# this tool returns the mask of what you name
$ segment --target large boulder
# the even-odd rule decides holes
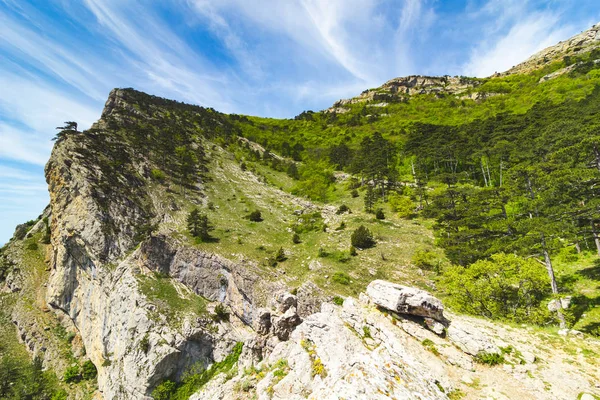
[[[279,340],[284,341],[288,340],[291,333],[302,321],[302,320],[298,315],[295,307],[291,307],[282,315],[278,317],[273,317],[272,320],[273,332]]]
[[[443,314],[444,307],[441,301],[425,291],[416,288],[404,286],[381,280],[375,280],[368,285],[366,292],[372,302],[377,305],[383,308],[394,312],[430,318],[441,322],[446,323],[447,321]]]

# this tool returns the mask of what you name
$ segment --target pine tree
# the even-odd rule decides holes
[[[376,195],[371,185],[368,185],[364,198],[365,211],[369,213],[373,213],[373,208],[375,204],[376,200]]]
[[[195,208],[188,214],[187,221],[187,228],[191,235],[195,237],[199,237],[200,235],[200,214],[199,209]]]
[[[371,232],[364,226],[362,225],[354,231],[351,236],[351,246],[364,249],[374,247],[376,243]]]
[[[200,213],[198,209],[194,208],[190,213],[187,218],[187,226],[188,230],[192,236],[199,238],[203,241],[211,240],[210,232],[214,230],[214,226],[210,222],[207,215]]]

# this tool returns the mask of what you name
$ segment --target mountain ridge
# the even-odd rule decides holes
[[[335,104],[347,112],[304,113],[294,120],[274,120],[227,114],[126,89],[112,90],[99,120],[87,131],[61,131],[45,170],[52,204],[39,219],[21,227],[0,254],[2,289],[0,320],[16,324],[19,339],[50,373],[56,370],[62,379],[48,377],[47,390],[60,398],[148,399],[152,398],[239,399],[362,398],[582,398],[599,394],[598,340],[594,336],[596,266],[592,253],[574,253],[595,235],[594,210],[577,209],[593,232],[578,231],[563,239],[569,252],[552,253],[561,286],[585,284],[552,295],[544,270],[526,275],[533,288],[517,299],[512,320],[491,313],[468,317],[448,276],[459,286],[470,283],[460,280],[477,263],[490,237],[523,231],[518,206],[528,201],[514,188],[515,202],[504,201],[503,183],[522,173],[510,145],[522,145],[520,158],[529,157],[524,142],[538,145],[530,151],[561,163],[565,153],[547,151],[545,142],[580,151],[569,163],[587,179],[596,179],[578,145],[575,127],[565,125],[574,107],[587,122],[596,114],[595,59],[592,54],[555,79],[539,79],[568,67],[563,59],[542,65],[530,75],[484,79],[416,76],[389,80],[382,88],[364,92],[360,101]],[[515,96],[525,84],[556,95],[558,99],[524,109],[524,115],[482,108]],[[463,117],[463,125],[451,126],[452,114],[434,121],[414,119],[397,124],[408,106],[424,115],[448,105]],[[207,241],[193,235],[187,225],[192,210],[198,210],[214,225]],[[463,204],[475,204],[486,219],[466,214],[470,242],[461,246]],[[493,259],[533,269],[538,253],[522,260],[515,254]],[[573,99],[557,85],[577,79],[588,84]],[[354,233],[362,226],[372,233],[373,247],[354,245]],[[556,324],[556,312],[579,318],[567,329],[537,327]],[[545,194],[544,182],[529,164],[529,184]],[[501,303],[512,305],[512,295],[501,291],[479,297],[479,301],[506,294]],[[10,323],[0,332],[9,344],[18,338]],[[471,150],[489,143],[496,145],[487,155]],[[593,53],[596,35],[590,45],[575,56]],[[552,164],[542,171],[549,175],[563,171]],[[535,201],[536,213],[546,212],[544,201]],[[479,109],[485,120],[463,116]],[[564,187],[577,187],[579,180],[569,177]],[[564,125],[539,123],[539,115]],[[573,328],[588,321],[586,333]],[[533,136],[541,125],[546,136]],[[528,231],[519,241],[534,236]]]

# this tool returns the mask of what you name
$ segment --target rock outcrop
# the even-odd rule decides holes
[[[525,61],[513,67],[501,75],[507,75],[511,74],[524,73],[541,68],[555,61],[560,60],[566,56],[574,56],[591,50],[600,47],[600,23],[583,32],[557,44],[546,48],[533,55]]]
[[[370,298],[373,303],[388,310],[398,313],[430,318],[440,322],[446,322],[443,312],[444,308],[441,301],[425,291],[418,289],[404,286],[381,280],[375,280],[368,285],[366,293]]]

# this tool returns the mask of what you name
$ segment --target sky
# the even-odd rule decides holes
[[[0,245],[10,238],[17,224],[37,217],[49,202],[43,169],[51,151],[56,127],[68,120],[78,121],[80,129],[86,129],[99,117],[108,94],[114,87],[132,87],[148,93],[214,108],[222,112],[288,118],[308,109],[319,110],[329,107],[338,99],[352,97],[365,89],[379,86],[391,78],[413,74],[487,76],[510,68],[536,52],[589,28],[600,20],[600,4],[591,0],[254,0],[0,0]]]

